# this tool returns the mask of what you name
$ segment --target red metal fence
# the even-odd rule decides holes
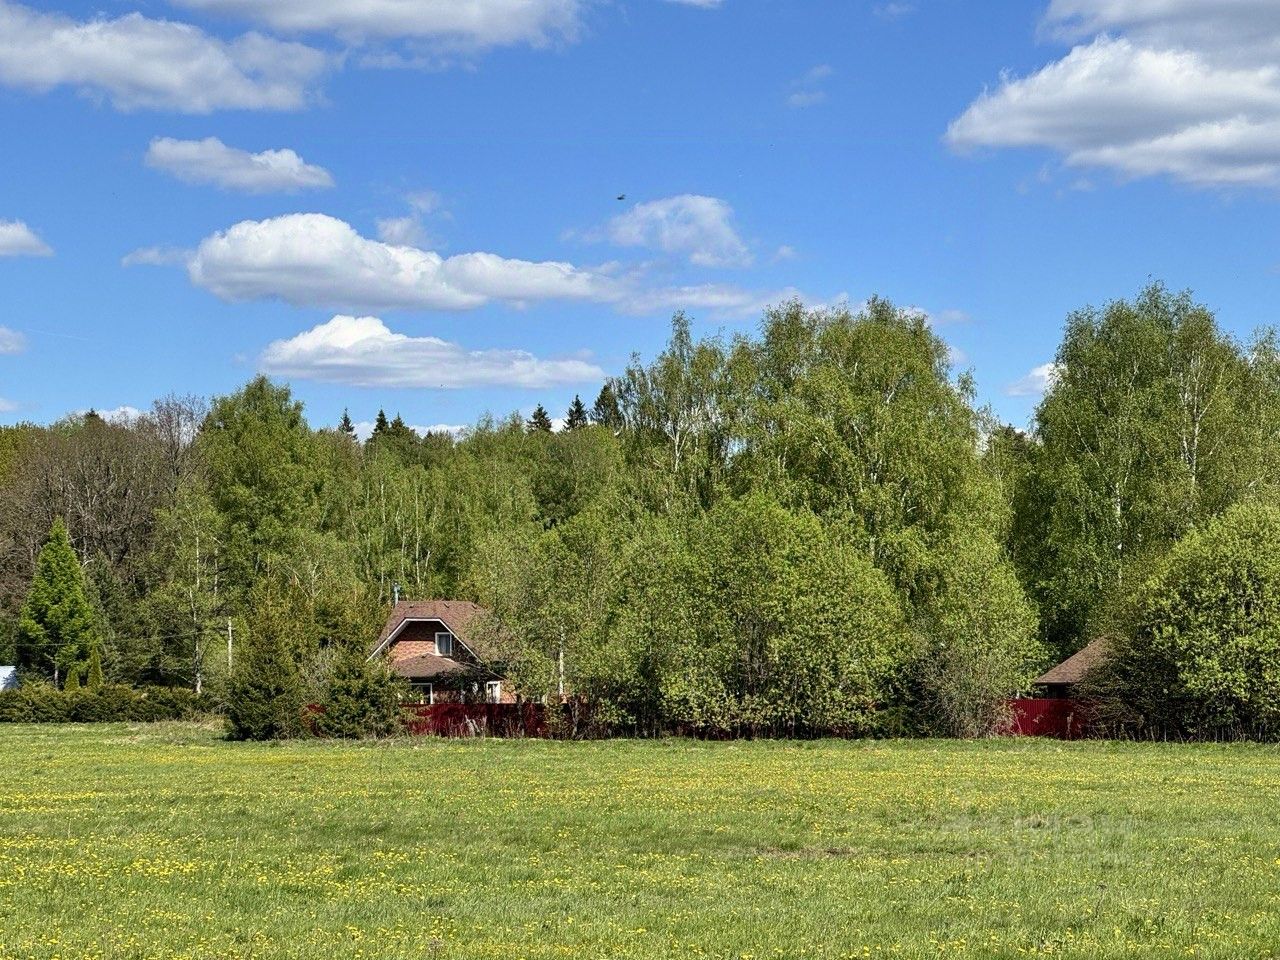
[[[1056,699],[1020,698],[1009,701],[1012,717],[1011,734],[1019,736],[1046,736],[1064,739],[1076,739],[1089,735],[1091,725],[1089,713],[1081,702],[1071,699]]]
[[[405,727],[411,734],[427,734],[443,736],[470,736],[483,735],[507,737],[544,736],[547,728],[544,706],[536,703],[461,704],[457,703],[413,704],[404,708]]]

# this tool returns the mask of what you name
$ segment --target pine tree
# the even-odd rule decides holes
[[[104,677],[99,646],[95,644],[91,647],[86,677],[86,684],[89,690],[96,690],[102,687],[104,683]]]
[[[619,430],[622,425],[621,411],[615,390],[611,382],[605,382],[593,406],[591,417],[592,422],[612,430]]]
[[[343,434],[354,439],[356,433],[354,425],[350,418],[348,409],[345,408],[339,425],[339,431]]]
[[[387,432],[390,426],[384,410],[380,409],[377,415],[373,431],[373,436],[379,436]]]
[[[86,590],[84,575],[63,520],[56,518],[37,559],[35,574],[19,619],[17,643],[19,665],[51,676],[57,667],[76,668],[88,658],[90,650],[97,646],[95,617]]]
[[[526,425],[529,433],[534,433],[541,432],[550,433],[554,427],[548,413],[542,405],[538,404]]]
[[[284,642],[283,633],[275,624],[265,623],[238,651],[229,689],[227,716],[231,736],[236,739],[249,740],[279,739],[297,735],[302,732],[303,686],[297,664]]]
[[[566,415],[565,426],[565,430],[572,430],[588,425],[588,415],[585,407],[579,395],[575,395],[573,401],[568,410]]]

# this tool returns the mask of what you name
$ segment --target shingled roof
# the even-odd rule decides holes
[[[1081,682],[1091,669],[1106,657],[1108,650],[1107,638],[1099,638],[1037,678],[1034,683],[1038,685],[1072,685]]]
[[[472,623],[488,613],[481,607],[468,601],[448,600],[428,601],[402,601],[396,604],[380,634],[374,648],[374,655],[382,650],[389,639],[395,635],[406,622],[436,620],[444,624],[454,636],[460,640],[478,656],[485,657],[489,655],[483,644],[476,638]],[[476,649],[479,642],[481,649]]]

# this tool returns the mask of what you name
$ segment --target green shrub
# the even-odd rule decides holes
[[[49,723],[150,722],[191,719],[210,712],[214,706],[210,700],[187,689],[156,687],[137,689],[121,685],[103,685],[95,689],[81,688],[61,691],[46,683],[28,683],[17,690],[0,692],[0,722],[33,723]]]
[[[391,672],[382,660],[367,662],[365,654],[356,646],[339,653],[326,687],[323,709],[316,721],[318,732],[325,736],[341,738],[383,737],[398,731],[401,699],[406,692],[402,681]]]
[[[232,738],[244,740],[266,740],[292,737],[304,733],[303,714],[304,698],[302,682],[297,663],[287,648],[279,631],[268,625],[241,647],[242,651],[234,667],[228,693],[227,716],[229,732]]]
[[[916,720],[927,733],[970,738],[1002,732],[1009,724],[1008,697],[1027,687],[1044,659],[1044,650],[1036,639],[1037,615],[1018,583],[1013,567],[1002,558],[998,545],[987,531],[970,530],[943,543],[930,558],[939,581],[933,595],[921,604],[917,626],[921,637],[920,660],[916,670],[919,700]]]
[[[1126,622],[1111,640],[1109,658],[1090,678],[1087,688],[1098,702],[1102,715],[1116,726],[1145,734],[1201,737],[1274,736],[1280,734],[1280,700],[1274,694],[1280,683],[1280,505],[1253,499],[1237,505],[1201,529],[1188,535],[1173,548],[1161,569],[1138,590]]]

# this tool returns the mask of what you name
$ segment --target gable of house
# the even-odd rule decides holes
[[[485,671],[489,658],[487,648],[476,639],[472,627],[484,613],[483,609],[467,601],[407,601],[397,604],[384,626],[370,658],[386,655],[393,671],[412,680]]]

